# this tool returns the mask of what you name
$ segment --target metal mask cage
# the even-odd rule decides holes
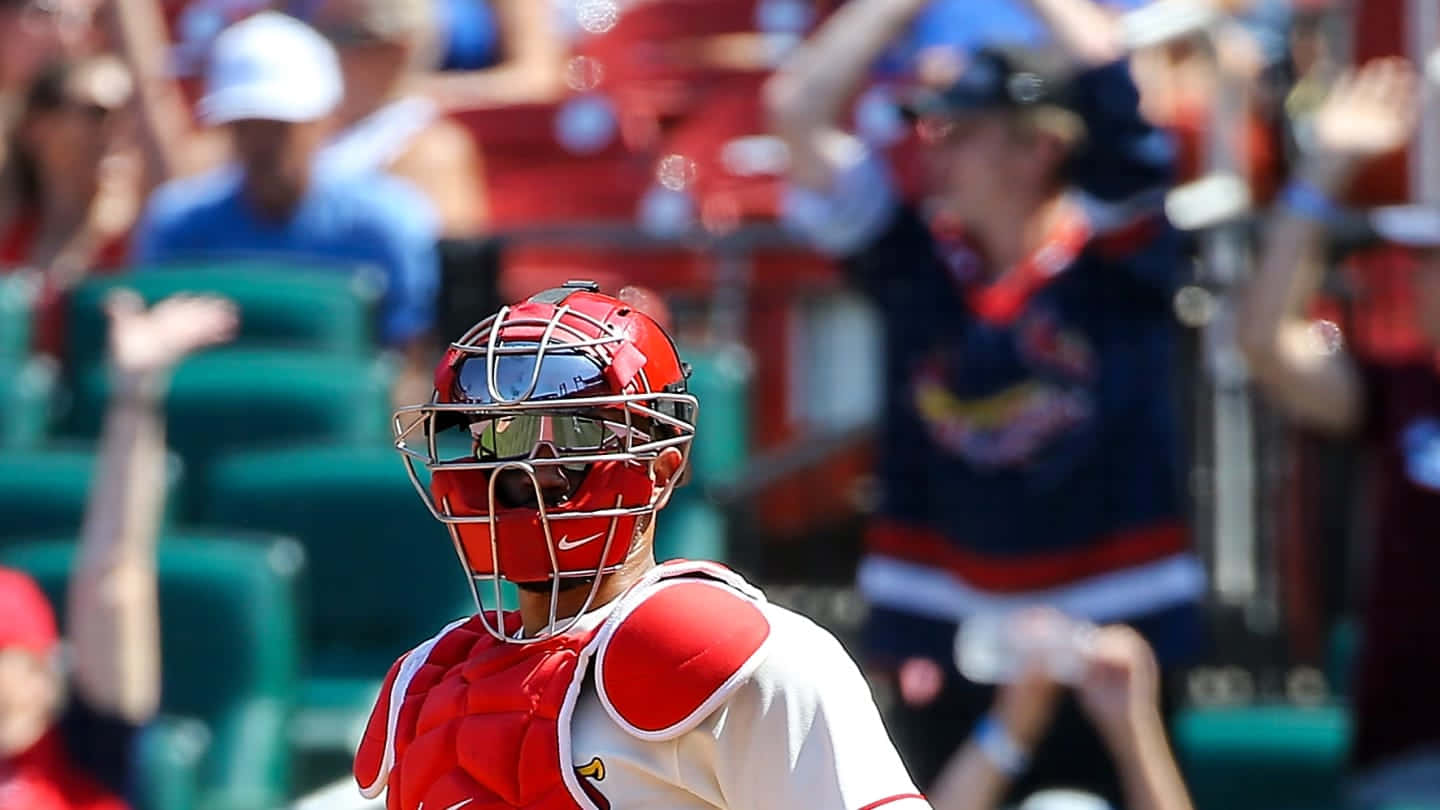
[[[693,395],[679,391],[651,392],[642,368],[628,387],[631,393],[534,399],[546,356],[559,352],[600,352],[608,345],[626,341],[611,326],[561,305],[551,318],[506,320],[508,307],[477,325],[451,345],[466,355],[466,363],[484,361],[487,402],[435,402],[398,409],[393,416],[394,438],[410,479],[431,514],[448,529],[484,627],[498,640],[520,644],[539,642],[567,632],[577,624],[592,605],[604,575],[616,572],[621,565],[603,566],[593,570],[560,570],[552,521],[609,518],[609,525],[600,559],[607,559],[613,549],[620,518],[653,515],[667,504],[689,460],[699,402]],[[496,487],[501,473],[509,471],[524,473],[532,487],[551,566],[548,626],[535,636],[521,638],[506,633],[503,620],[499,540]],[[621,446],[589,452],[557,452],[554,457],[536,457],[533,450],[524,458],[481,459],[472,454],[461,458],[442,458],[438,436],[442,431],[480,419],[510,418],[530,414],[545,415],[586,414],[601,410],[623,417],[624,440]],[[589,465],[602,462],[636,462],[652,464],[665,449],[678,448],[683,458],[675,475],[642,506],[625,506],[620,494],[610,508],[553,512],[543,494],[536,470],[549,466]],[[457,515],[448,500],[440,502],[417,470],[417,463],[432,475],[437,471],[483,471],[487,474],[486,515]],[[464,524],[486,525],[494,574],[476,574],[457,529]],[[533,356],[530,379],[518,395],[502,395],[497,377],[498,357]],[[563,623],[558,615],[558,598],[563,580],[590,579],[584,605]],[[499,331],[516,327],[542,329],[540,339],[516,345],[499,345]],[[592,338],[561,320],[568,316],[581,319],[601,334]],[[486,609],[480,593],[485,581],[495,606]],[[628,545],[633,537],[617,538]]]

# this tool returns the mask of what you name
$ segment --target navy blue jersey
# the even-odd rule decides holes
[[[943,237],[910,206],[898,202],[883,165],[874,153],[858,157],[825,195],[797,190],[791,196],[792,219],[835,255],[884,316],[886,402],[879,435],[882,500],[860,576],[861,588],[875,605],[940,619],[954,619],[1013,597],[1042,599],[1074,614],[1105,620],[1134,619],[1192,601],[1203,587],[1200,567],[1188,553],[1180,493],[1181,443],[1174,389],[1176,338],[1171,298],[1183,263],[1178,238],[1159,213],[1169,170],[1168,142],[1139,116],[1136,95],[1123,64],[1082,75],[1089,142],[1073,166],[1075,186],[1062,203],[1065,214],[1036,254],[1003,274],[994,272],[960,234]]]
[[[1176,410],[1171,389],[1174,345],[1170,295],[1155,264],[1177,264],[1171,233],[1152,234],[1144,244],[1115,246],[1129,255],[1110,255],[1101,241],[1081,245],[1075,259],[1034,290],[1004,290],[956,275],[939,256],[929,230],[911,208],[899,208],[884,235],[845,263],[885,312],[887,409],[881,435],[884,518],[933,527],[969,550],[1000,557],[1070,549],[1117,531],[1171,523],[1178,519]],[[1007,293],[1019,299],[1012,312],[986,305]],[[949,259],[978,258],[961,247],[950,247]]]

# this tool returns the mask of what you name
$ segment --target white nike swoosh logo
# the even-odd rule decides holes
[[[458,802],[445,810],[457,810],[471,803],[475,799],[471,798],[467,799]],[[423,801],[417,806],[416,810],[424,810],[424,803]]]
[[[571,542],[567,537],[562,537],[556,544],[558,549],[564,551],[572,550],[582,546],[605,535],[605,532],[600,532]]]

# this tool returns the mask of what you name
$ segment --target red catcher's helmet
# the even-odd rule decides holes
[[[451,345],[437,368],[431,403],[399,409],[395,415],[396,445],[418,490],[436,518],[447,525],[470,579],[479,611],[492,635],[508,642],[499,613],[500,581],[560,586],[562,580],[589,580],[588,608],[603,575],[617,570],[627,557],[642,520],[664,507],[688,460],[698,404],[686,390],[688,367],[681,363],[673,341],[652,318],[586,282],[569,282],[563,287],[544,291],[479,323]],[[684,462],[663,488],[655,489],[654,461],[670,446],[680,450]],[[532,642],[567,631],[580,616],[559,627],[553,597],[549,628]],[[496,599],[493,617],[480,602],[480,582],[490,582]],[[564,481],[564,495],[548,491],[541,481]],[[417,470],[417,462],[430,472],[428,487]]]

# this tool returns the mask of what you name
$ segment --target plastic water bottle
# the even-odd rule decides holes
[[[956,665],[963,676],[974,683],[1005,684],[1017,679],[1030,661],[1039,662],[1056,682],[1074,684],[1082,673],[1096,627],[1093,623],[1068,617],[1058,612],[1042,609],[974,614],[963,621],[956,636],[954,653]]]

